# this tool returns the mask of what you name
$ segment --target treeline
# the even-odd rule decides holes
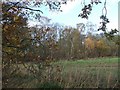
[[[95,35],[89,34],[86,36],[87,35],[82,35],[80,31],[78,29],[72,28],[65,28],[62,30],[57,30],[53,28],[31,28],[32,33],[31,35],[34,40],[32,41],[37,44],[34,44],[36,48],[31,49],[34,50],[32,51],[28,51],[27,55],[30,55],[30,53],[31,53],[35,50],[36,55],[38,59],[34,59],[37,60],[48,60],[46,59],[55,60],[72,60],[86,58],[104,57],[111,56],[118,56],[118,44],[116,42],[118,38],[117,34],[114,38],[114,40],[109,40],[103,35]],[[31,56],[31,57],[35,55],[31,54]]]
[[[60,26],[54,25],[55,26],[45,27],[24,27],[24,26],[19,28],[17,25],[20,23],[18,21],[18,23],[11,25],[7,26],[7,25],[4,27],[6,31],[3,32],[3,57],[4,59],[8,59],[8,58],[16,62],[16,61],[21,62],[27,61],[27,62],[31,61],[35,61],[58,60],[76,60],[86,58],[106,57],[111,56],[118,56],[118,45],[119,47],[118,35],[115,35],[113,40],[109,40],[103,35],[99,34],[93,35],[90,33],[87,35],[85,35],[81,34],[81,31],[75,28],[68,27],[64,28],[60,28]]]

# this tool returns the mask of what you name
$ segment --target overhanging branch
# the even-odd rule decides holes
[[[9,10],[14,7],[21,8],[28,9],[32,11],[38,11],[42,13],[43,13],[41,10],[29,8],[30,7],[19,6],[18,4],[20,3],[19,2],[13,3],[12,2],[13,6],[9,7],[6,11],[10,11]]]
[[[18,8],[22,8],[27,9],[33,11],[37,11],[43,13],[41,10],[29,8],[29,7],[17,6]]]

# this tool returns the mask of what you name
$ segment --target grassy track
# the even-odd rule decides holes
[[[110,65],[110,64],[114,65],[112,64],[117,64],[118,62],[118,58],[94,58],[96,59],[92,58],[94,59],[85,59],[87,60],[80,59],[82,60],[69,61],[65,60],[67,61],[59,61],[54,64],[60,64],[65,66],[70,65],[80,65],[84,66],[88,65],[92,65],[105,64]]]

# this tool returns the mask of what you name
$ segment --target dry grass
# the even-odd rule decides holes
[[[18,87],[25,88],[32,88],[49,87],[56,87],[73,88],[115,88],[119,87],[118,76],[118,58],[109,58],[111,59],[106,58],[106,59],[93,61],[92,60],[86,61],[88,60],[84,61],[80,60],[76,61],[63,61],[52,63],[52,66],[46,67],[43,68],[45,69],[39,69],[37,65],[33,65],[31,69],[31,71],[33,67],[35,72],[36,73],[32,73],[28,72],[29,70],[25,68],[21,65],[19,65],[20,69],[19,68],[20,72],[19,73],[12,77],[11,78],[9,83],[9,87],[13,87],[18,88]]]

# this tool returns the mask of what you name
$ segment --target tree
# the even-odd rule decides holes
[[[98,55],[98,57],[103,56],[101,57],[106,56],[109,54],[110,48],[107,44],[104,39],[99,39],[96,43],[96,51],[98,52],[96,52]]]
[[[71,57],[74,57],[76,59],[82,58],[83,57],[82,54],[84,52],[82,43],[82,39],[80,31],[77,29],[73,29],[72,34],[71,32],[73,46],[73,56]]]
[[[93,57],[95,55],[94,51],[95,53],[95,40],[91,37],[87,37],[85,40],[85,46],[86,50],[85,51],[87,55],[85,56],[89,57]]]
[[[2,6],[3,10],[2,8],[3,12],[2,10],[4,20],[2,22],[3,27],[1,28],[3,29],[2,32],[2,42],[3,50],[2,48],[3,56],[3,62],[2,60],[3,66],[2,68],[3,72],[3,87],[7,87],[8,83],[9,85],[8,81],[14,73],[16,70],[17,69],[12,69],[13,65],[14,67],[15,62],[16,64],[19,63],[23,62],[24,59],[23,59],[28,46],[30,45],[30,42],[28,41],[30,37],[28,29],[26,26],[27,24],[27,18],[25,18],[21,15],[19,15],[19,9],[18,11],[14,11],[12,8],[11,11],[6,12],[6,8],[10,6],[9,5],[5,3],[4,2]]]

